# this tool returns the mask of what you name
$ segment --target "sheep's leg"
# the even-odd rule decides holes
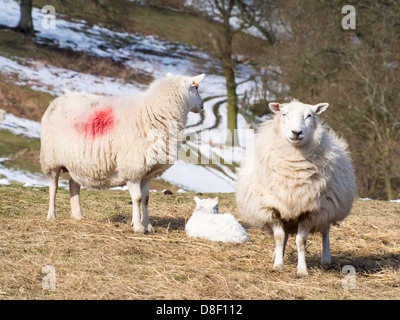
[[[141,203],[142,209],[142,216],[141,221],[143,226],[148,233],[153,233],[154,231],[153,227],[152,226],[149,222],[148,211],[149,191],[151,179],[149,178],[141,181],[141,187],[142,199]]]
[[[322,247],[321,264],[324,265],[329,265],[331,262],[330,245],[329,236],[330,228],[328,227],[327,229],[322,232],[321,231],[322,237]]]
[[[140,188],[141,180],[133,182],[129,182],[127,185],[132,199],[133,212],[132,219],[132,224],[134,232],[143,234],[145,233],[145,229],[142,224],[140,214],[140,206],[142,199],[141,186]]]
[[[80,200],[80,190],[81,186],[75,181],[71,178],[70,177],[69,184],[70,197],[71,211],[71,215],[73,219],[80,220],[84,219],[84,218],[81,211]]]
[[[57,195],[59,177],[61,169],[62,168],[53,169],[50,173],[51,180],[49,188],[49,193],[50,197],[49,204],[49,208],[47,218],[47,220],[56,220],[55,207],[56,193]]]
[[[298,259],[297,274],[300,276],[304,276],[308,275],[305,257],[305,253],[306,243],[308,235],[311,230],[311,225],[308,219],[306,217],[305,219],[301,219],[298,224],[298,231],[296,237],[296,242],[298,253]]]
[[[285,233],[285,236],[283,250],[283,256],[285,253],[286,248],[289,235],[288,233]]]
[[[285,232],[282,224],[281,223],[277,223],[272,225],[273,234],[275,239],[276,244],[275,249],[275,258],[273,267],[274,269],[283,271],[284,267],[283,259],[286,246],[288,238],[288,234],[285,234]]]

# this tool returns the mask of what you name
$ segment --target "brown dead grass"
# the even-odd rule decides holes
[[[11,113],[17,116],[39,121],[40,121],[43,114],[50,102],[54,97],[49,94],[32,90],[25,86],[20,86],[13,84],[9,77],[0,74],[0,108],[5,110],[9,113]]]
[[[244,244],[226,244],[188,238],[184,230],[185,222],[190,216],[194,207],[193,193],[166,195],[159,192],[150,195],[150,217],[156,232],[152,235],[135,235],[129,225],[131,208],[129,194],[125,191],[82,191],[82,206],[86,217],[84,221],[72,221],[69,216],[68,190],[60,190],[58,197],[58,219],[56,223],[46,222],[47,200],[47,189],[27,188],[15,186],[0,186],[1,203],[0,214],[0,299],[274,299],[400,299],[400,204],[377,201],[356,201],[352,214],[340,227],[333,227],[331,233],[332,265],[327,270],[320,267],[320,236],[309,237],[307,259],[310,275],[300,279],[296,275],[297,254],[293,239],[289,239],[284,272],[272,272],[274,241],[259,229],[248,228],[251,242]],[[56,290],[42,290],[41,281],[44,276],[41,271],[46,264],[56,267]],[[344,265],[352,265],[355,269],[355,281],[357,289],[346,290],[341,286],[346,276],[340,272]],[[230,211],[238,217],[233,194],[220,194],[220,212]]]

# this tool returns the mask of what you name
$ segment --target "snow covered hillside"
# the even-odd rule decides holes
[[[190,113],[188,121],[188,127],[184,133],[192,138],[183,146],[194,154],[199,153],[212,160],[213,165],[193,163],[184,158],[179,161],[162,175],[163,179],[186,190],[201,192],[234,192],[236,179],[235,167],[239,164],[246,146],[253,140],[253,131],[246,128],[246,121],[239,114],[239,141],[241,147],[231,148],[222,145],[225,140],[226,96],[225,79],[220,75],[206,73],[209,67],[218,65],[214,59],[197,48],[148,36],[113,31],[97,25],[91,26],[82,20],[71,20],[64,16],[57,16],[56,29],[44,29],[42,25],[43,14],[40,9],[34,8],[32,13],[34,26],[38,32],[35,41],[39,43],[80,51],[99,57],[108,57],[121,62],[129,68],[151,75],[155,78],[165,77],[167,73],[193,75],[203,73],[208,74],[199,88],[201,96],[206,99],[203,117]],[[132,82],[127,83],[119,79],[108,77],[101,77],[69,70],[14,56],[0,56],[0,73],[12,79],[16,85],[25,85],[36,91],[46,92],[56,96],[67,90],[119,96],[131,94],[146,88],[143,84]],[[0,184],[16,181],[31,185],[48,185],[49,179],[41,175],[7,168],[1,164],[5,160],[0,158]],[[0,124],[0,129],[7,129],[14,133],[36,138],[40,137],[40,124],[31,120],[18,118],[8,113],[4,122]],[[12,27],[16,26],[19,20],[19,3],[13,0],[0,0],[0,24]],[[251,70],[242,68],[238,80],[247,79]],[[251,84],[245,83],[238,87],[239,95],[250,88]],[[220,119],[218,123],[212,107],[217,103],[220,105],[218,110]],[[216,161],[221,158],[225,161]]]

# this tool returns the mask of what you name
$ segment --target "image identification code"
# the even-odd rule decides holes
[[[222,305],[219,304],[215,305],[201,305],[200,308],[200,313],[203,314],[216,314],[214,315],[222,314],[226,314],[224,315],[230,314],[235,315],[233,314],[241,315],[242,313],[242,306],[240,305]]]
[[[216,304],[215,305],[211,304],[202,304],[198,307],[194,307],[188,306],[184,307],[180,306],[168,306],[166,303],[161,306],[157,307],[156,312],[157,315],[179,315],[185,318],[191,313],[205,315],[242,315],[242,306],[239,304],[234,305]]]

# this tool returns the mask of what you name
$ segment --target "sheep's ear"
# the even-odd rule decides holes
[[[200,198],[196,196],[195,195],[194,199],[197,204],[200,202]]]
[[[319,103],[319,104],[312,106],[312,107],[314,114],[318,115],[322,113],[327,110],[328,106],[329,108],[329,103]]]
[[[273,102],[269,103],[269,108],[273,113],[277,113],[280,112],[280,107],[279,102]]]
[[[217,197],[213,199],[214,205],[216,207],[218,207],[219,203],[219,198]]]
[[[203,74],[193,77],[190,78],[191,83],[194,83],[192,84],[197,85],[204,79],[205,75],[206,74]]]
[[[173,78],[175,76],[171,73],[167,73],[167,77],[169,78]]]

